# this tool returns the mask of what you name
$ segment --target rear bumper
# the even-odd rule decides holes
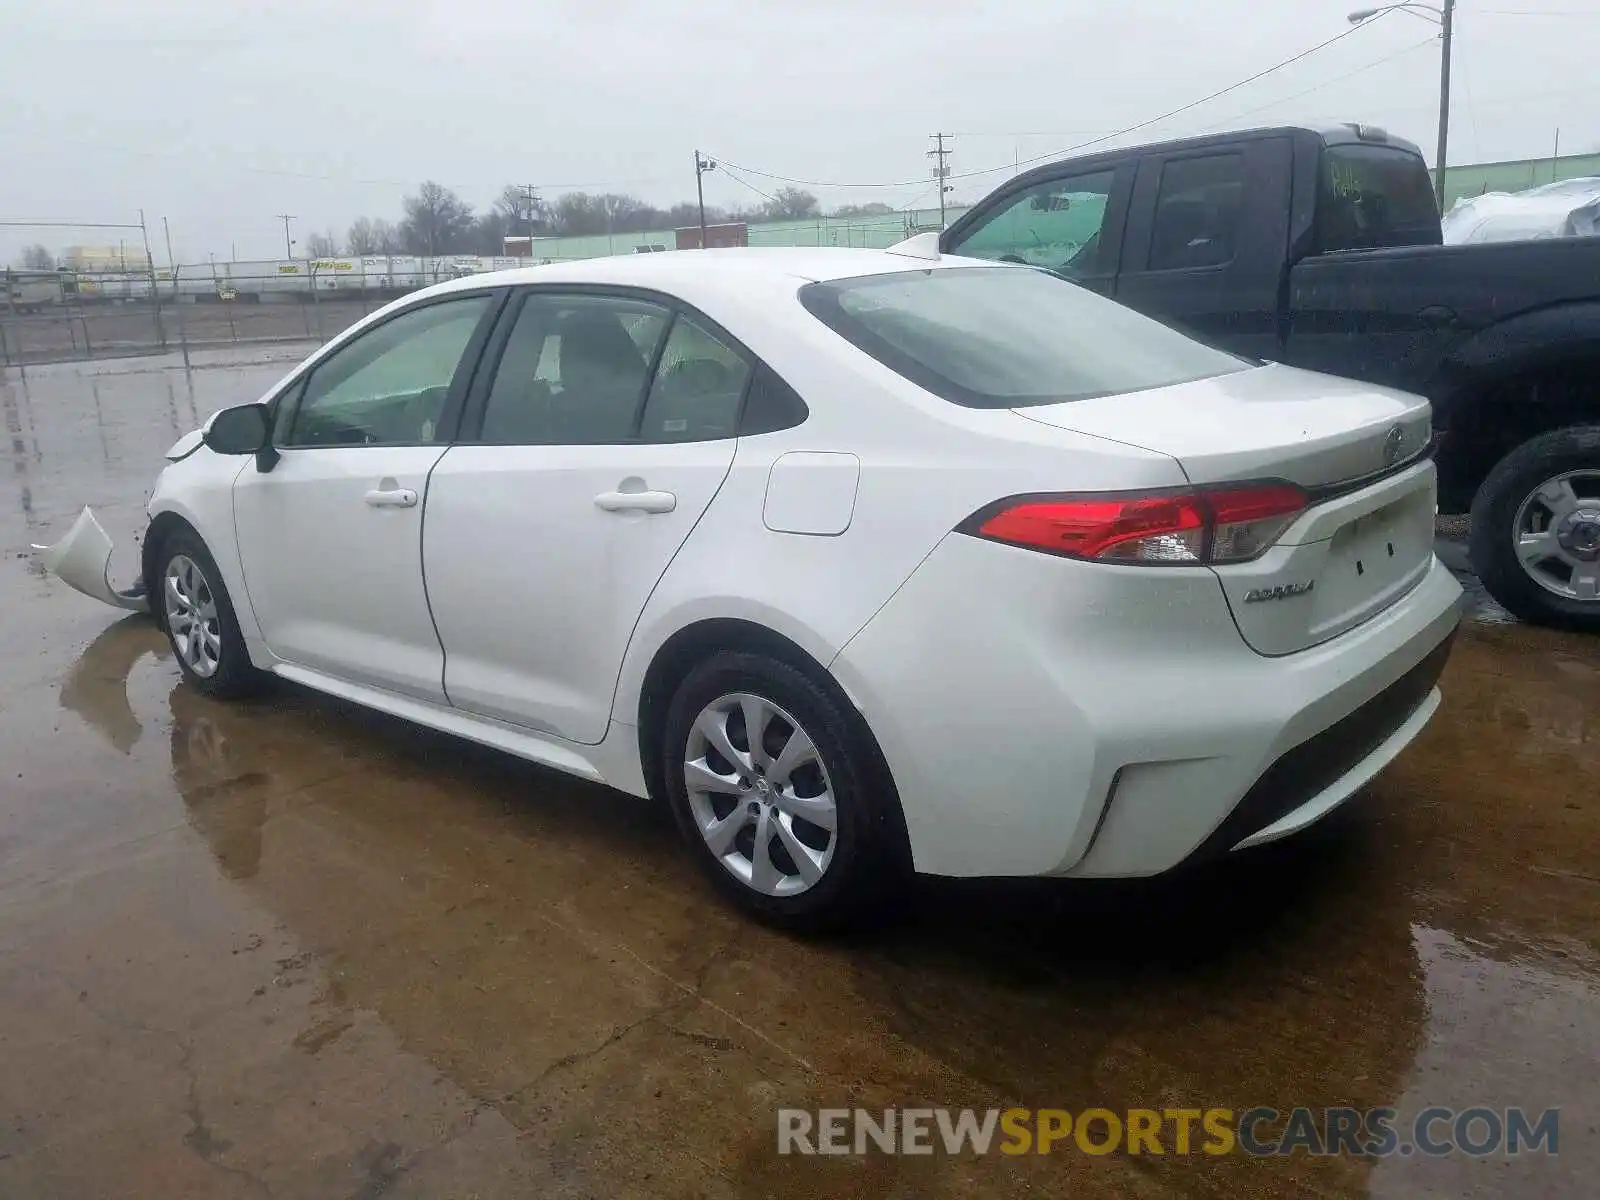
[[[1217,579],[1208,571],[1142,569],[1079,563],[953,534],[834,661],[833,671],[865,714],[895,775],[917,869],[934,874],[1132,876],[1161,873],[1188,859],[1284,835],[1313,822],[1355,792],[1415,737],[1438,704],[1435,684],[1459,618],[1460,587],[1436,559],[1417,586],[1386,611],[1334,639],[1299,653],[1268,659],[1248,648],[1237,631]]]
[[[1454,643],[1454,631],[1397,681],[1336,723],[1283,754],[1271,765],[1191,857],[1213,856],[1279,839],[1315,823],[1366,784],[1413,740],[1437,709],[1441,698],[1437,685]]]

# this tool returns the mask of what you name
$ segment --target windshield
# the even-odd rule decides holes
[[[1160,387],[1241,370],[1253,364],[1212,348],[1046,271],[1017,265],[913,271],[808,284],[799,293],[806,309],[848,341],[904,377],[945,400],[972,408],[999,408],[1041,405]]]
[[[1343,144],[1327,146],[1323,151],[1318,201],[1318,244],[1322,252],[1442,243],[1440,220],[1430,175],[1422,159],[1413,153],[1390,147]]]

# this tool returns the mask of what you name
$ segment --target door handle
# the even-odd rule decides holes
[[[417,505],[418,497],[416,490],[401,488],[394,489],[376,489],[366,492],[364,498],[368,505],[374,507],[392,507],[407,508]]]
[[[609,491],[598,494],[594,501],[597,507],[607,512],[626,512],[633,511],[657,514],[673,512],[676,506],[676,497],[672,492],[644,490],[640,491]]]
[[[1453,326],[1458,322],[1458,315],[1454,309],[1444,305],[1429,305],[1420,310],[1418,314],[1419,319],[1426,325],[1437,328],[1445,328]]]

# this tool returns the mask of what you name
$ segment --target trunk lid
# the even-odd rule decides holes
[[[1383,611],[1422,580],[1432,563],[1436,486],[1432,462],[1420,456],[1431,439],[1431,411],[1425,398],[1352,381],[1274,365],[1160,389],[1014,410],[1029,419],[1171,455],[1194,485],[1210,485],[1275,479],[1295,482],[1311,494],[1310,506],[1266,553],[1251,562],[1214,567],[1242,636],[1252,648],[1267,656],[1292,653],[1330,639]]]

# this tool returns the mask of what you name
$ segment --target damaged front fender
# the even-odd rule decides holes
[[[43,567],[72,588],[103,602],[125,610],[148,613],[150,608],[142,579],[126,591],[115,588],[109,576],[113,542],[90,509],[86,505],[64,538],[53,546],[33,545]]]

